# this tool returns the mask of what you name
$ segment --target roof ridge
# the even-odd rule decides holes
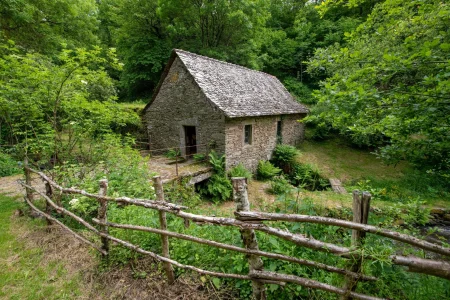
[[[236,64],[217,59],[209,57],[195,53],[180,49],[173,48],[175,49],[173,49],[178,55],[178,52],[184,53],[190,55],[196,56],[206,60],[208,60],[221,63],[224,64],[229,65],[254,72],[260,73],[262,74],[276,78],[277,80],[279,79],[275,76],[262,71],[256,70]]]

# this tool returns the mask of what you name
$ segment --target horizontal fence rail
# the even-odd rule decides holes
[[[370,194],[363,194],[362,198],[354,191],[354,218],[354,222],[331,218],[316,216],[254,212],[250,211],[245,178],[233,178],[233,194],[237,207],[235,213],[236,218],[215,217],[199,215],[186,212],[187,207],[164,201],[164,194],[160,177],[154,177],[154,185],[158,200],[134,199],[126,197],[107,197],[107,181],[101,181],[99,194],[93,194],[79,189],[62,187],[45,174],[25,166],[26,183],[20,182],[27,192],[26,203],[34,210],[51,222],[57,224],[69,232],[76,238],[92,247],[107,258],[110,241],[141,254],[149,256],[162,262],[169,283],[173,283],[175,279],[172,266],[200,273],[198,274],[252,281],[254,299],[265,299],[265,284],[269,283],[283,285],[287,283],[294,283],[308,288],[317,289],[341,295],[342,299],[380,299],[375,297],[354,292],[358,281],[376,281],[377,278],[361,273],[361,259],[376,259],[366,255],[362,256],[359,250],[363,242],[363,234],[354,233],[370,233],[414,246],[414,247],[450,257],[450,248],[428,242],[412,236],[366,224],[369,210]],[[245,254],[247,255],[249,266],[249,274],[232,274],[205,270],[178,262],[170,258],[168,237],[180,239]],[[314,261],[259,250],[254,231],[259,231],[292,242],[297,245],[349,259],[350,265],[349,269],[341,268]],[[237,227],[240,231],[245,248],[167,230],[166,212],[180,218],[200,224]],[[340,227],[353,230],[352,244],[350,248],[320,241],[311,237],[270,226],[264,223],[274,221],[313,223]],[[303,277],[266,271],[260,257],[277,259],[323,270],[345,276],[346,284],[341,288]],[[145,207],[159,212],[160,228],[107,222],[107,206],[108,202]],[[52,201],[52,188],[63,194],[79,194],[97,200],[99,204],[98,217],[91,220],[97,227]],[[450,280],[450,262],[439,260],[425,259],[413,256],[392,255],[388,259],[394,264],[407,267],[409,271],[437,276]],[[109,227],[160,234],[163,248],[162,255],[143,249],[139,246],[117,238],[109,234]],[[101,247],[68,227],[50,214],[51,210],[73,219],[101,238]],[[30,172],[38,174],[46,184],[46,193],[41,192],[31,185]],[[45,199],[47,208],[44,213],[33,204],[33,191]]]

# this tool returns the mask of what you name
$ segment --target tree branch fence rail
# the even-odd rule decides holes
[[[141,145],[145,145],[146,151],[150,156],[157,155],[166,155],[171,152],[173,153],[171,155],[173,160],[173,164],[175,168],[175,173],[178,178],[179,174],[179,164],[187,160],[192,159],[196,159],[196,156],[200,157],[203,156],[201,159],[197,158],[198,162],[207,161],[209,152],[215,149],[214,145],[203,143],[205,144],[197,144],[189,146],[183,146],[164,148],[151,148],[152,143],[144,142],[135,142],[136,144]]]
[[[108,182],[104,180],[99,181],[99,194],[93,194],[79,189],[62,187],[45,174],[25,166],[26,181],[20,183],[27,191],[25,199],[30,208],[47,219],[49,224],[57,224],[81,241],[100,252],[104,259],[108,259],[111,242],[162,262],[169,284],[175,281],[173,266],[206,275],[252,281],[254,299],[266,299],[265,283],[283,285],[293,283],[308,288],[321,290],[340,295],[342,299],[380,299],[376,297],[355,292],[358,281],[376,281],[377,278],[362,273],[361,266],[362,259],[377,259],[368,255],[362,255],[359,250],[367,233],[373,234],[411,245],[417,248],[439,254],[445,257],[450,257],[450,248],[425,241],[412,236],[374,226],[367,224],[371,195],[367,193],[353,192],[353,222],[344,220],[317,216],[256,212],[250,211],[246,178],[233,178],[233,197],[236,203],[235,218],[215,217],[194,214],[183,211],[188,207],[171,203],[165,201],[161,178],[156,176],[153,183],[157,196],[157,200],[141,199],[133,199],[126,197],[107,197]],[[170,251],[169,237],[179,239],[245,254],[248,258],[249,274],[234,274],[211,271],[180,263],[170,258]],[[315,261],[259,250],[255,230],[292,242],[296,245],[320,251],[348,259],[348,268],[341,268]],[[167,230],[167,212],[185,220],[212,226],[230,226],[239,228],[244,247],[240,247]],[[350,248],[325,242],[300,234],[269,226],[265,223],[274,221],[299,222],[336,226],[352,230],[352,244]],[[304,277],[266,271],[261,257],[277,259],[334,273],[344,275],[344,287],[337,287]],[[107,222],[107,208],[109,201],[124,205],[135,205],[159,211],[160,228]],[[450,262],[443,260],[426,259],[414,256],[393,255],[389,257],[392,264],[408,267],[408,271],[436,276],[450,280]],[[52,195],[54,188],[63,194],[78,194],[97,200],[99,204],[98,216],[92,220],[93,225],[55,202]],[[162,243],[162,255],[143,249],[139,246],[112,236],[109,232],[110,227],[160,234]],[[70,217],[99,237],[101,246],[71,229],[50,214],[56,213]],[[31,185],[31,173],[38,174],[46,185],[46,193],[41,192]],[[43,212],[33,204],[33,191],[46,200],[46,208]]]

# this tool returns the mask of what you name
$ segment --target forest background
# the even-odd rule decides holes
[[[338,133],[356,145],[374,150],[386,161],[394,164],[405,159],[430,173],[448,178],[450,166],[449,96],[450,78],[450,7],[445,1],[355,0],[312,1],[296,0],[145,0],[75,0],[59,1],[1,0],[0,5],[0,109],[1,113],[0,144],[18,145],[30,153],[54,155],[58,144],[60,155],[74,147],[77,134],[95,136],[112,130],[116,132],[128,124],[139,124],[138,116],[115,109],[114,103],[128,101],[148,101],[173,48],[178,48],[263,71],[278,77],[298,100],[310,106],[312,113],[307,122],[314,138],[321,139]],[[69,132],[69,137],[57,133]]]

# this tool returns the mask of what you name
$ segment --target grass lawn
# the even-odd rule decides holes
[[[352,204],[351,192],[356,189],[372,192],[372,206],[380,208],[390,206],[394,203],[407,203],[413,201],[425,202],[425,206],[448,208],[450,203],[449,185],[441,178],[433,177],[415,170],[405,162],[400,163],[395,166],[385,164],[374,154],[369,151],[355,148],[338,139],[320,142],[305,141],[298,147],[301,153],[298,159],[300,163],[312,165],[325,178],[339,178],[349,194],[338,194],[332,191],[301,191],[299,197],[300,201],[308,200],[317,205],[329,208],[344,207],[351,208]],[[262,182],[254,180],[249,183],[249,196],[253,209],[266,211],[274,209],[272,204],[281,203],[276,196],[267,193],[270,182]],[[223,212],[227,215],[231,215],[234,207],[231,202],[221,205]]]
[[[43,229],[45,222],[41,220],[32,220],[26,217],[18,217],[13,214],[21,205],[16,199],[0,194],[0,298],[5,299],[72,299],[81,297],[81,277],[78,272],[70,273],[70,267],[62,261],[58,255],[48,256],[44,254],[43,247],[40,247],[39,243],[49,238],[44,236],[45,232]]]
[[[386,165],[370,151],[352,148],[343,141],[337,139],[321,142],[306,141],[299,146],[302,155],[297,159],[303,163],[311,164],[316,167],[325,178],[339,178],[349,193],[355,189],[366,190],[372,193],[374,197],[374,205],[383,206],[396,202],[404,202],[415,200],[426,201],[427,205],[447,208],[450,203],[450,195],[447,183],[441,178],[434,178],[415,170],[405,162],[392,166]],[[305,192],[306,196],[327,206],[340,205],[351,206],[351,195],[340,195],[327,191],[325,192]]]

